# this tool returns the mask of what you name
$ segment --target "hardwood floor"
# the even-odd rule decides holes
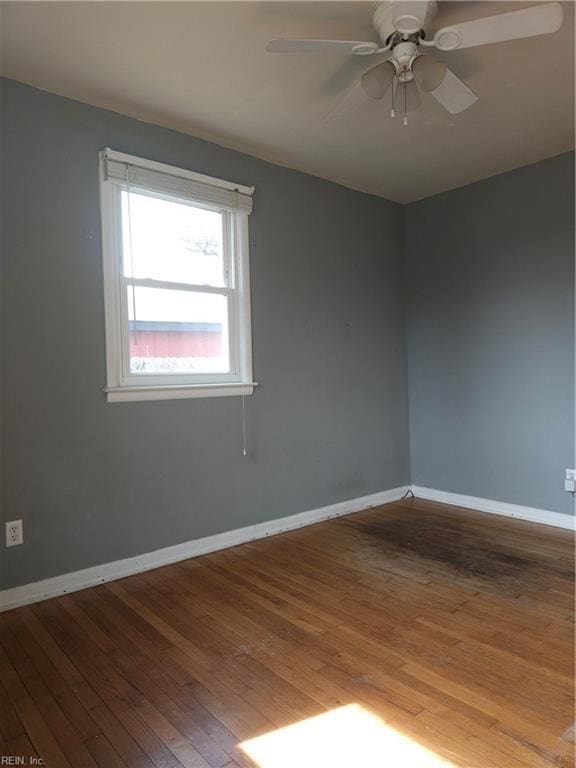
[[[573,765],[573,541],[571,532],[416,500],[399,502],[191,560],[0,615],[0,756],[42,757],[49,768],[152,768],[248,766],[333,768],[337,759],[328,757],[332,741],[343,755],[350,745],[359,756],[364,736],[346,728],[346,719],[372,713],[384,722],[380,734],[402,734],[407,753],[378,753],[354,759],[349,768],[444,765],[471,768],[544,768]],[[280,733],[276,756],[273,739],[252,741],[272,752],[254,763],[248,755],[262,752],[241,743],[309,719],[301,754],[298,727]],[[320,758],[308,756],[317,723],[319,728]],[[293,763],[284,758],[295,749]]]

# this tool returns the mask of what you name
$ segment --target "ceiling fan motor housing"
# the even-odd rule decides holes
[[[393,50],[392,60],[397,70],[397,74],[399,82],[408,82],[414,78],[412,68],[412,64],[417,53],[417,45],[412,42],[404,42],[396,45]]]
[[[397,34],[408,37],[422,31],[429,37],[432,22],[437,12],[437,5],[435,0],[386,0],[378,2],[373,17],[373,25],[384,45],[392,35]]]

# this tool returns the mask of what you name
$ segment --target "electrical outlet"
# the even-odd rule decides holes
[[[5,527],[6,529],[6,546],[9,547],[23,544],[23,531],[22,520],[17,520],[15,521],[7,522]]]
[[[576,469],[566,469],[565,474],[564,488],[568,492],[576,493]]]

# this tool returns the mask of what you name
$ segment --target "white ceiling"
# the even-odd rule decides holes
[[[422,109],[410,115],[409,127],[389,118],[388,103],[368,101],[340,123],[322,119],[372,60],[334,55],[273,55],[263,50],[270,37],[287,36],[376,39],[371,26],[372,2],[7,2],[1,4],[3,74],[19,81],[198,136],[297,169],[400,202],[409,202],[566,151],[574,147],[574,3],[564,2],[565,22],[557,34],[441,55],[480,97],[467,112],[450,116],[430,97],[424,95]],[[467,0],[463,2],[441,2],[436,26],[526,7],[535,3]]]

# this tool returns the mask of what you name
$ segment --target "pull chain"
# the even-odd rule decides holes
[[[408,122],[407,111],[407,85],[405,82],[404,87],[404,111],[403,126],[407,126]]]
[[[394,90],[395,92],[394,82],[393,82],[390,89],[391,95],[391,106],[390,117],[393,118],[395,117],[394,100]]]
[[[242,395],[242,436],[243,444],[242,442],[243,447],[242,452],[243,456],[247,456],[247,450],[246,427],[245,404],[245,395]]]

